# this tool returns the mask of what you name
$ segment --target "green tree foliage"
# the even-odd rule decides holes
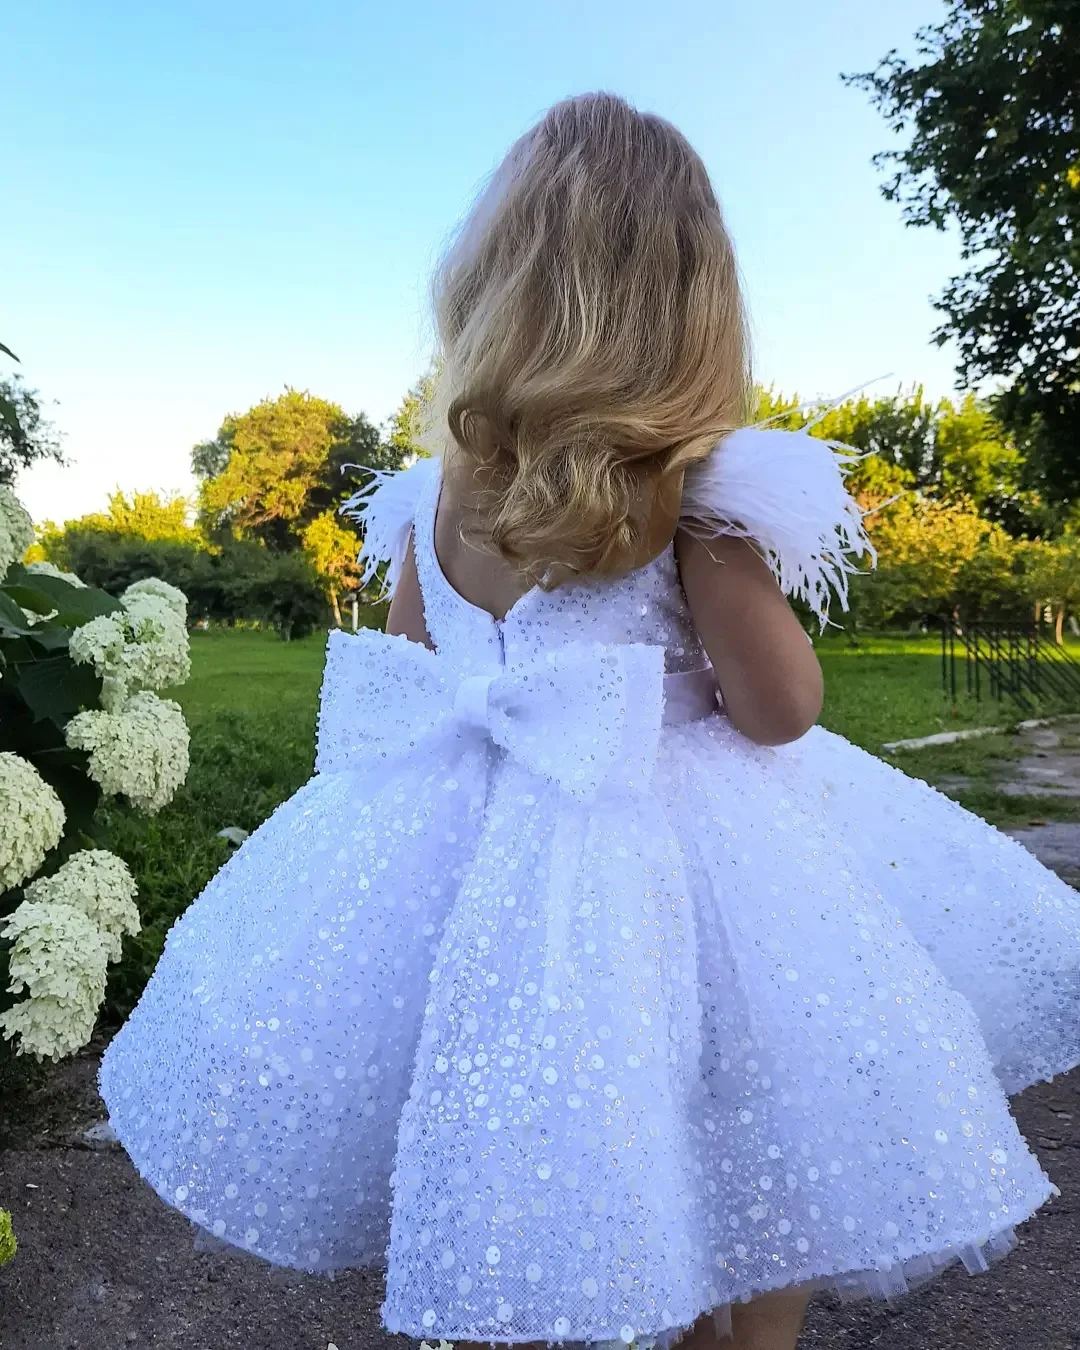
[[[387,443],[402,462],[408,462],[429,453],[424,444],[436,392],[438,373],[438,367],[420,379],[408,392],[391,419]]]
[[[812,435],[846,444],[863,453],[848,475],[848,486],[867,513],[866,523],[878,553],[878,568],[854,584],[851,623],[870,628],[901,620],[935,616],[1013,615],[1027,606],[1019,538],[1058,535],[1068,523],[1060,511],[1047,508],[1037,494],[1020,486],[1024,478],[1024,457],[989,405],[969,394],[958,400],[928,401],[920,387],[874,398],[862,394],[824,412],[769,390],[759,390],[755,417],[789,429],[808,426]]]
[[[1018,592],[1014,576],[1016,543],[1001,526],[982,517],[967,500],[944,501],[909,491],[871,518],[870,533],[878,553],[878,568],[858,581],[856,614],[861,627],[879,627],[903,615],[968,617],[992,610],[1015,607]]]
[[[196,539],[142,539],[138,536],[79,530],[63,538],[63,550],[47,558],[72,571],[89,584],[117,596],[133,582],[155,575],[182,589],[188,597],[190,621],[225,624],[256,623],[270,627],[285,639],[304,636],[327,623],[328,613],[322,581],[304,552],[275,553],[257,541],[232,540],[212,549]]]
[[[360,575],[358,560],[361,540],[356,533],[343,525],[337,511],[327,510],[318,516],[305,527],[302,537],[304,551],[318,575],[324,579],[336,624],[341,627],[340,598],[344,591],[358,588]]]
[[[338,404],[290,388],[276,399],[266,399],[242,414],[227,418],[214,441],[200,444],[192,453],[193,470],[201,477],[200,511],[211,533],[230,532],[238,537],[257,538],[279,552],[302,547],[304,531],[317,517],[334,508],[360,484],[363,468],[400,468],[404,453],[382,439],[377,428],[362,413],[349,418]]]
[[[320,579],[336,620],[340,622],[340,596],[358,583],[360,538],[337,514],[341,502],[360,485],[366,469],[397,469],[415,453],[409,438],[418,424],[422,385],[407,396],[386,440],[364,414],[348,417],[339,405],[290,388],[276,399],[266,399],[243,414],[227,417],[214,440],[199,444],[192,452],[192,468],[200,480],[200,520],[209,537],[219,543],[232,539],[258,542],[276,554],[303,550]]]
[[[63,454],[55,430],[44,416],[39,394],[26,386],[18,374],[0,378],[0,484],[12,485],[19,471],[38,461],[50,459],[63,464]],[[0,342],[0,353],[14,361],[19,360],[8,347]]]
[[[918,32],[918,60],[910,65],[892,50],[874,71],[845,78],[866,90],[895,132],[908,134],[905,147],[878,155],[876,162],[890,173],[881,190],[899,205],[909,225],[958,228],[967,270],[951,280],[936,304],[944,319],[935,335],[937,341],[956,340],[960,352],[959,373],[967,386],[993,376],[1008,385],[996,404],[1005,422],[1027,441],[1029,486],[1042,486],[1052,500],[1080,494],[1080,174],[1080,25],[1073,0],[954,0],[941,23]]]
[[[771,425],[792,429],[810,425],[811,434],[848,445],[866,455],[854,468],[848,481],[852,491],[871,506],[901,491],[913,489],[949,500],[966,499],[989,518],[1002,521],[1016,533],[1025,533],[1042,508],[1036,494],[1020,492],[1024,458],[987,403],[968,393],[958,404],[946,399],[931,402],[920,387],[872,398],[864,393],[824,412],[812,407],[798,410],[798,397],[787,398],[771,390],[759,390],[754,420],[775,419]]]
[[[1063,639],[1063,624],[1067,614],[1076,612],[1080,604],[1080,537],[1068,534],[1054,541],[1039,540],[1025,541],[1019,553],[1021,591],[1035,608],[1037,618],[1043,607],[1049,607],[1053,618],[1056,641],[1060,644]]]
[[[199,443],[193,447],[190,458],[192,473],[199,481],[214,478],[226,469],[231,451],[234,418],[227,416],[214,439]]]
[[[117,490],[109,496],[106,511],[87,514],[59,525],[47,520],[40,526],[37,542],[30,551],[30,561],[45,559],[67,570],[76,570],[74,559],[79,551],[78,540],[86,537],[95,538],[102,535],[139,540],[188,542],[196,547],[201,541],[200,533],[190,522],[190,505],[180,494],[160,495],[154,491],[128,494]]]
[[[328,504],[338,486],[332,475],[344,457],[337,455],[347,420],[341,406],[303,392],[288,390],[276,399],[263,401],[241,415],[229,418],[218,437],[229,445],[229,454],[222,470],[201,482],[200,507],[212,533],[230,532],[236,537],[257,539],[279,552],[298,547],[303,527]]]

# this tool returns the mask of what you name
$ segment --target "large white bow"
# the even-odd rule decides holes
[[[375,762],[390,764],[432,749],[445,738],[472,743],[488,739],[526,768],[551,780],[575,796],[590,797],[601,787],[636,792],[648,787],[663,715],[664,648],[645,644],[570,644],[513,666],[464,677],[443,658],[419,644],[368,629],[355,634],[331,633],[319,720],[318,772],[370,769]]]

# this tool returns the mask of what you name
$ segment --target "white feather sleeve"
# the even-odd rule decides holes
[[[342,504],[340,511],[358,523],[363,535],[360,557],[363,567],[361,582],[364,586],[373,579],[382,563],[387,563],[383,592],[392,596],[399,581],[409,545],[418,501],[422,492],[440,468],[440,460],[432,458],[421,458],[405,469],[393,471],[371,470],[371,480]]]
[[[863,525],[862,512],[844,486],[845,474],[859,455],[848,447],[813,437],[804,431],[746,428],[727,435],[704,460],[686,472],[680,524],[684,529],[703,538],[725,534],[746,538],[757,545],[785,593],[810,605],[824,628],[833,592],[844,610],[848,608],[848,576],[861,570],[858,562],[865,554],[873,565],[877,558]]]

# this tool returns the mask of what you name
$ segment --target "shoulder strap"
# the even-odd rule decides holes
[[[747,538],[758,546],[785,593],[809,604],[824,627],[834,592],[844,610],[848,608],[848,576],[860,571],[859,560],[867,555],[872,565],[877,558],[863,525],[862,512],[845,487],[844,476],[859,454],[851,448],[810,436],[806,431],[745,428],[733,432],[717,444],[706,459],[686,470],[680,520],[681,527],[704,538],[721,534]]]
[[[359,524],[363,534],[360,558],[363,563],[362,584],[366,585],[375,575],[380,565],[387,563],[383,592],[392,596],[398,582],[408,549],[417,507],[425,488],[439,475],[440,463],[438,459],[424,457],[405,469],[393,471],[371,470],[371,481],[347,500],[340,509]]]

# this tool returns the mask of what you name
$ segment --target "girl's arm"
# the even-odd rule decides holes
[[[800,738],[815,722],[822,707],[823,685],[821,669],[812,646],[769,569],[752,544],[741,538],[719,536],[703,541],[680,530],[676,537],[676,555],[691,614],[718,679],[726,714],[738,731],[759,744],[778,745]]]
[[[426,629],[423,600],[417,573],[412,540],[410,540],[390,606],[385,630],[388,635],[403,635],[433,650],[434,645]]]

